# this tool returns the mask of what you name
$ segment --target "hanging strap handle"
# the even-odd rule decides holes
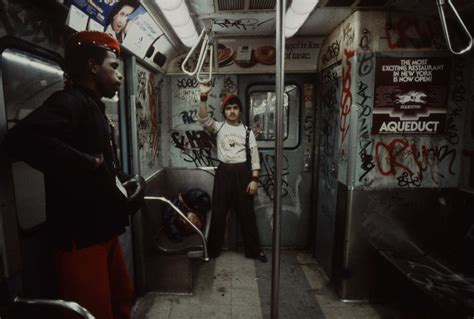
[[[185,58],[181,66],[182,71],[186,74],[190,76],[196,75],[197,80],[201,83],[210,82],[212,79],[212,70],[214,62],[214,34],[212,31],[212,21],[210,18],[206,23],[202,30],[200,35],[197,41],[193,46]],[[202,43],[195,69],[193,71],[189,70],[186,70],[186,65],[188,61],[191,57],[199,44],[202,39]],[[201,78],[200,73],[201,75],[202,68],[206,59],[206,56],[209,51],[209,75],[207,79]]]
[[[442,25],[445,38],[448,45],[449,50],[454,54],[459,55],[463,54],[467,52],[471,49],[473,44],[473,40],[472,36],[454,6],[451,2],[451,0],[437,0],[439,14]],[[444,10],[445,10],[446,1],[449,6],[455,15],[459,24],[461,27],[464,33],[469,40],[468,44],[465,48],[458,51],[455,51],[452,46]]]

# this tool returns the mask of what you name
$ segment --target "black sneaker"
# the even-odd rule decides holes
[[[256,259],[257,259],[263,263],[266,263],[268,260],[266,256],[262,251],[261,253],[257,255]]]

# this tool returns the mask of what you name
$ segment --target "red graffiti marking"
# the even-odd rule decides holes
[[[341,142],[341,146],[344,141],[349,130],[350,124],[348,117],[350,113],[353,99],[351,91],[351,71],[352,63],[350,59],[355,56],[355,51],[344,49],[344,55],[346,59],[346,63],[345,68],[343,66],[342,77],[342,84],[341,101],[340,122]]]
[[[425,19],[421,21],[415,17],[404,17],[397,21],[394,29],[391,21],[387,21],[385,29],[388,47],[392,49],[413,47],[414,48],[431,48],[435,40],[435,33],[431,23]]]
[[[453,167],[454,161],[456,157],[456,150],[448,147],[448,145],[430,147],[426,145],[419,146],[416,142],[411,143],[404,139],[397,138],[392,140],[389,144],[382,142],[377,143],[375,149],[375,158],[378,170],[382,176],[395,176],[400,173],[408,173],[410,177],[418,176],[419,180],[423,180],[423,174],[427,171],[429,172],[432,180],[437,184],[440,177],[443,178],[445,177],[438,172],[438,164],[447,161],[448,174],[455,175]]]
[[[386,144],[382,142],[378,142],[376,145],[376,162],[380,172],[384,176],[395,176],[397,167],[399,167],[413,175],[413,173],[407,166],[403,165],[401,157],[400,159],[401,154],[405,154],[408,147],[409,149],[409,145],[407,141],[402,139],[394,139],[390,144]],[[382,163],[382,158],[383,154],[385,154],[385,161],[387,167],[383,167],[385,163]],[[384,153],[380,153],[382,148],[386,152]]]

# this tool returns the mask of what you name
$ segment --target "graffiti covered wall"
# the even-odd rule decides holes
[[[443,52],[436,52],[443,48],[444,40],[435,20],[401,14],[386,15],[379,12],[356,12],[327,39],[323,45],[319,61],[321,70],[336,61],[342,61],[339,115],[339,138],[336,146],[338,154],[338,181],[349,186],[382,187],[458,187],[461,174],[461,159],[464,129],[464,116],[467,100],[466,88],[469,82],[469,76],[466,72],[467,61],[456,59]],[[391,114],[391,124],[406,128],[404,133],[374,134],[375,119],[381,123],[375,111]],[[390,94],[400,97],[392,103],[410,109],[399,112],[374,110],[374,105],[386,105]],[[382,71],[395,67],[393,82],[385,79],[382,83]],[[428,128],[438,128],[439,132],[430,133]],[[419,126],[427,129],[415,132],[414,128]],[[389,66],[387,61],[396,64]],[[399,76],[400,70],[405,76]]]
[[[215,151],[215,139],[211,134],[204,130],[197,120],[197,115],[199,107],[199,82],[194,78],[186,76],[171,77],[170,86],[170,106],[169,110],[170,122],[170,166],[175,167],[209,167],[218,165],[217,157]],[[213,88],[209,96],[208,103],[208,112],[210,116],[219,121],[224,120],[220,111],[221,97],[229,93],[237,92],[236,76],[215,76],[213,79]]]
[[[158,107],[158,88],[156,82],[156,75],[139,65],[137,65],[136,113],[137,132],[139,163],[140,173],[145,179],[157,171],[160,167],[160,163],[158,158],[159,136]]]

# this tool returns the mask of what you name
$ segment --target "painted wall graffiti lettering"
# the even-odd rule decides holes
[[[350,116],[351,108],[353,100],[351,89],[351,72],[352,64],[351,60],[355,55],[355,51],[345,50],[344,51],[345,61],[345,65],[343,65],[342,78],[342,91],[339,128],[340,130],[340,142],[341,148],[349,131],[350,123]],[[342,152],[344,149],[342,147]]]
[[[219,162],[217,158],[213,153],[212,150],[216,145],[215,139],[209,132],[202,130],[191,130],[187,131],[175,131],[171,133],[171,137],[174,147],[179,150],[183,161],[194,164],[197,167],[217,166]]]
[[[292,191],[292,187],[288,187],[287,190],[288,197],[291,199],[291,205],[285,204],[282,205],[282,211],[284,215],[289,212],[295,215],[299,219],[302,214],[302,206],[300,196],[301,188],[301,184],[303,179],[301,175],[298,175],[294,186],[295,192]],[[257,200],[255,206],[255,211],[259,212],[264,210],[266,222],[267,220],[270,225],[273,229],[273,199],[268,197],[267,192],[263,195],[259,192],[257,196]]]
[[[371,33],[368,29],[363,29],[359,44],[359,48],[357,56],[358,72],[359,79],[356,87],[357,91],[355,98],[355,104],[358,108],[358,153],[360,160],[360,168],[358,182],[367,187],[371,185],[374,180],[368,176],[375,167],[373,155],[374,143],[373,139],[370,134],[372,117],[373,97],[373,93],[372,86],[368,87],[372,80],[369,75],[373,72],[374,58],[374,54],[371,49],[372,43],[372,38]]]
[[[455,175],[453,168],[453,164],[456,157],[456,149],[452,149],[447,145],[438,145],[432,146],[424,144],[419,145],[416,139],[411,142],[406,139],[396,138],[386,143],[387,142],[378,141],[375,147],[375,155],[378,172],[384,176],[398,176],[406,172],[411,176],[416,175],[421,182],[428,173],[434,183],[439,184],[440,179],[448,177],[439,171],[438,165],[443,162],[447,163],[447,170],[450,175]]]
[[[321,80],[322,84],[325,84],[331,81],[336,80],[339,75],[338,68],[340,71],[340,67],[336,67],[332,68],[328,68],[321,71]]]
[[[373,61],[374,54],[371,48],[372,39],[371,32],[365,28],[362,33],[361,39],[359,44],[360,52],[358,53],[357,60],[359,64],[358,72],[360,77],[366,76],[372,72],[374,64],[374,59]]]
[[[148,176],[158,169],[159,164],[157,156],[158,152],[159,135],[158,116],[158,91],[155,79],[155,75],[138,65],[137,67],[136,111],[136,117],[138,140],[138,146],[140,173],[144,178]]]
[[[276,19],[272,18],[264,20],[260,20],[255,18],[237,19],[229,19],[225,18],[227,19],[217,19],[213,21],[214,25],[227,29],[231,29],[233,28],[241,30],[254,30],[263,25],[270,22],[275,20]]]
[[[275,170],[275,159],[274,155],[270,154],[264,154],[260,151],[260,158],[261,170],[259,176],[259,187],[262,187],[266,195],[273,201],[274,196]],[[288,196],[288,185],[287,178],[289,166],[288,159],[284,154],[283,158],[282,177],[282,194],[281,192],[282,197]]]
[[[349,23],[343,26],[343,41],[345,45],[347,47],[352,45],[354,41],[355,36],[355,32],[350,23]]]
[[[334,60],[338,57],[340,50],[341,41],[339,40],[330,44],[326,47],[326,51],[322,54],[322,61],[323,65],[327,65],[329,62]]]
[[[183,122],[183,124],[192,124],[197,122],[198,121],[197,118],[198,110],[196,109],[192,109],[190,110],[186,110],[179,113]],[[208,111],[208,115],[211,117],[213,117],[214,112],[212,111]]]
[[[172,130],[196,130],[203,129],[197,120],[197,116],[199,105],[199,83],[195,78],[187,77],[176,77],[171,80],[172,108]],[[227,76],[219,78],[217,76],[212,79],[213,90],[209,96],[208,105],[208,114],[212,117],[219,116],[219,112],[215,112],[216,106],[220,105],[220,96],[227,93],[232,89],[236,89],[235,82],[232,77]]]
[[[321,109],[322,107],[321,120],[320,147],[320,180],[322,180],[328,189],[335,189],[337,178],[335,164],[333,164],[337,161],[335,147],[336,149],[336,140],[337,132],[335,126],[338,120],[338,100],[337,95],[339,87],[338,79],[328,83],[323,88],[321,99]]]
[[[358,88],[356,98],[356,104],[359,108],[359,130],[358,135],[359,145],[360,167],[362,171],[359,177],[359,182],[363,182],[363,186],[369,186],[372,182],[367,175],[375,168],[374,160],[372,154],[374,142],[370,135],[370,125],[369,123],[372,112],[371,105],[372,97],[367,94],[368,86],[366,83],[360,80],[358,84]]]

